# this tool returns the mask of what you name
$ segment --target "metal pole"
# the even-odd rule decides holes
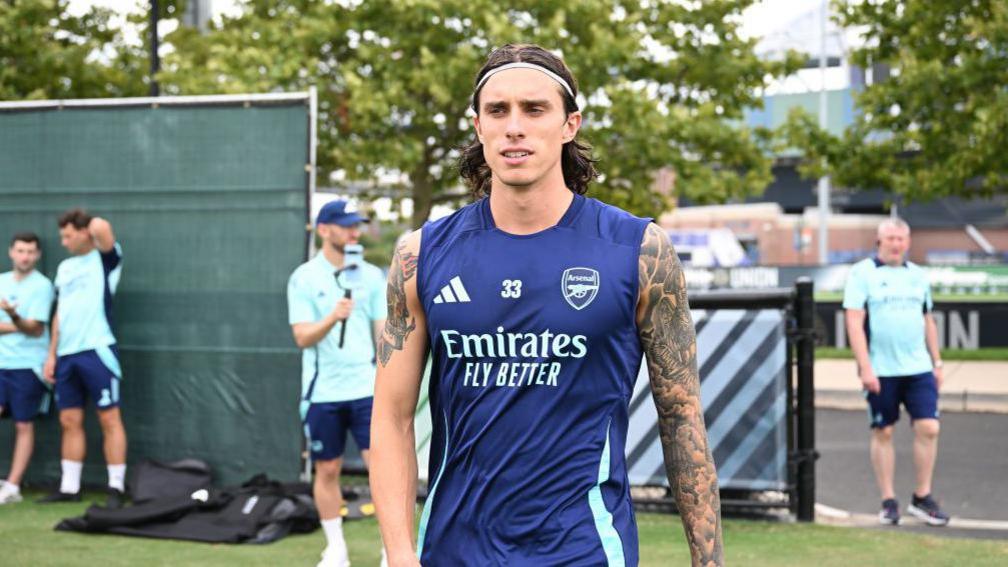
[[[818,456],[815,449],[814,366],[814,314],[813,281],[803,276],[796,281],[796,314],[798,323],[797,358],[797,368],[798,380],[796,396],[797,400],[797,455],[798,459],[797,484],[798,499],[797,520],[807,522],[814,521],[815,507],[815,461]]]
[[[159,86],[156,80],[156,75],[159,71],[159,60],[158,49],[159,47],[158,34],[159,9],[158,0],[151,0],[150,17],[151,55],[150,80],[150,96],[155,97],[159,96]]]
[[[790,512],[796,516],[798,512],[797,493],[797,458],[795,439],[795,375],[794,352],[799,335],[797,331],[796,298],[795,294],[787,317],[786,352],[785,366],[786,370],[786,446],[788,458],[786,474]]]
[[[830,180],[828,176],[825,175],[819,179],[817,204],[819,215],[818,246],[818,265],[828,265],[829,235]],[[826,80],[826,67],[827,59],[826,40],[828,5],[827,0],[823,0],[821,8],[820,21],[820,46],[819,65],[821,80],[819,99],[819,127],[824,130],[828,127]]]
[[[317,99],[318,95],[316,85],[311,85],[308,92],[308,152],[306,168],[307,173],[306,202],[306,215],[305,219],[306,233],[306,243],[305,260],[310,259],[316,252],[315,247],[314,228],[311,224],[312,204],[314,200],[317,188],[317,126],[318,106]]]

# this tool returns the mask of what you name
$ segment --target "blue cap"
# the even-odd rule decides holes
[[[369,222],[369,219],[360,215],[356,212],[351,212],[347,211],[347,202],[344,200],[334,200],[324,205],[321,209],[316,219],[316,225],[323,224],[335,224],[346,227],[360,223]]]

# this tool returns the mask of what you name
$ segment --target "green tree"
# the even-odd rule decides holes
[[[166,59],[161,81],[167,93],[183,94],[303,90],[314,84],[319,92],[319,175],[324,181],[331,172],[342,170],[349,179],[368,180],[383,172],[401,174],[403,195],[414,199],[413,227],[422,224],[434,203],[462,200],[455,165],[458,149],[473,137],[467,109],[475,74],[491,47],[511,42],[533,42],[558,50],[576,75],[585,98],[583,138],[594,146],[604,177],[591,194],[637,213],[655,215],[667,209],[674,196],[651,192],[655,172],[665,166],[675,171],[676,192],[702,202],[717,202],[763,190],[771,178],[766,133],[742,126],[742,109],[761,105],[761,89],[769,77],[793,71],[797,60],[763,62],[753,54],[754,40],[738,37],[741,12],[753,0],[722,0],[691,3],[677,2],[529,0],[502,3],[490,0],[424,0],[372,1],[250,0],[239,17],[226,19],[206,35],[182,28],[169,38],[177,50]]]
[[[111,24],[113,11],[95,6],[79,17],[69,12],[69,0],[0,0],[0,100],[137,96],[145,93],[143,78],[146,70],[134,52],[127,48],[120,31]]]
[[[851,61],[865,68],[881,65],[892,68],[889,78],[871,84],[855,96],[856,120],[841,136],[831,136],[818,129],[814,119],[803,112],[792,115],[787,130],[791,146],[802,148],[809,159],[803,171],[810,176],[828,171],[839,185],[857,188],[881,187],[912,201],[954,195],[967,197],[986,196],[1005,192],[1008,169],[1008,65],[1008,4],[999,0],[906,0],[885,2],[835,2],[841,24],[863,29],[864,46],[852,52]]]

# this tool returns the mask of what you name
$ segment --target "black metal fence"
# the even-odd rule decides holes
[[[815,433],[814,384],[813,380],[815,336],[815,304],[813,298],[813,282],[806,277],[798,280],[793,288],[777,288],[758,290],[723,290],[692,293],[689,306],[694,310],[781,310],[786,328],[786,356],[785,369],[787,478],[786,505],[799,521],[813,521],[815,501],[815,462],[818,456],[815,446]],[[782,503],[772,499],[723,497],[722,504],[726,509],[767,508],[780,507]]]

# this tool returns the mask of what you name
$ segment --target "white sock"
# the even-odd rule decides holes
[[[108,477],[108,487],[124,492],[125,490],[125,482],[126,464],[121,464],[119,465],[107,465]]]
[[[347,555],[346,546],[342,530],[342,517],[338,517],[334,519],[321,520],[321,524],[323,528],[327,542],[327,553],[335,553],[341,555]]]
[[[61,462],[62,475],[61,480],[60,492],[71,494],[80,492],[80,487],[83,462],[73,461],[63,459]]]
[[[20,494],[19,485],[11,483],[7,481],[3,481],[3,483],[0,487],[0,494]]]

